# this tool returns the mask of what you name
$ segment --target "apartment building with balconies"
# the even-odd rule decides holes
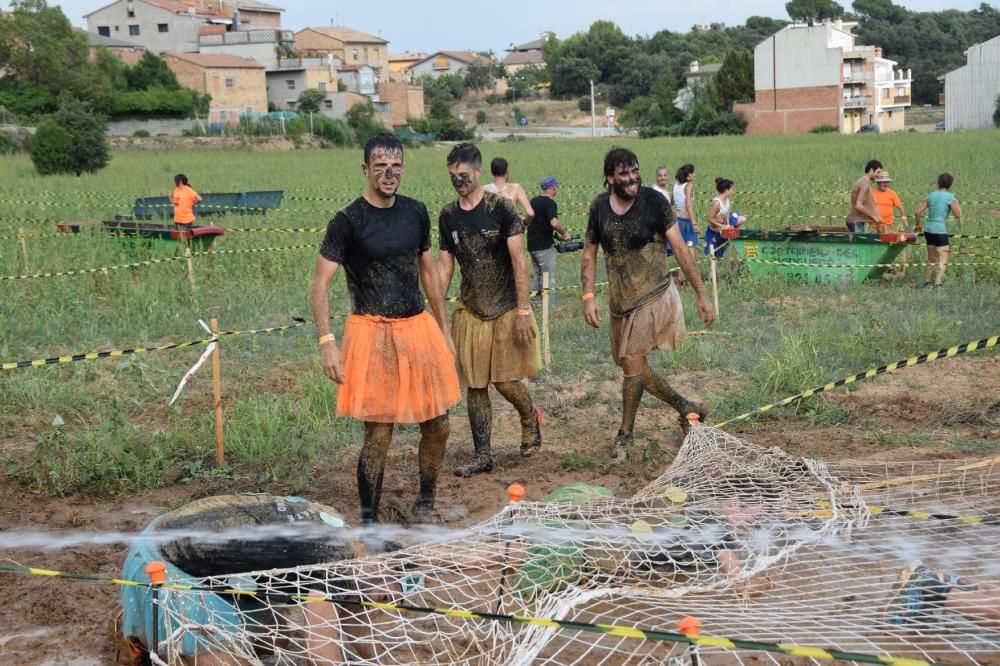
[[[743,113],[748,121],[747,134],[803,133],[821,125],[832,125],[843,133],[853,133],[865,125],[877,125],[883,132],[903,130],[905,111],[911,104],[911,71],[898,69],[895,61],[885,58],[880,47],[857,44],[851,29],[857,24],[838,21],[829,21],[812,25],[790,24],[757,45],[754,52],[755,82],[755,103],[735,105],[734,110]]]

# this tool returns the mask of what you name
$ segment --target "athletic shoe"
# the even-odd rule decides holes
[[[930,620],[933,612],[941,608],[949,591],[958,584],[958,576],[948,576],[934,571],[918,560],[901,570],[898,584],[886,608],[885,617],[887,623],[898,626],[913,622]]]
[[[458,476],[468,478],[481,473],[488,473],[493,471],[492,457],[488,454],[476,454],[473,459],[469,464],[459,466],[455,468],[454,473]]]
[[[610,455],[614,460],[619,461],[626,459],[628,452],[633,447],[634,439],[632,433],[626,433],[619,430],[611,446]]]

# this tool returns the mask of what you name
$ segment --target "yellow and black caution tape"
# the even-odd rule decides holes
[[[66,271],[50,272],[4,276],[0,276],[0,282],[7,281],[71,276],[87,274],[104,273],[117,270],[150,266],[186,259],[184,254],[175,256],[123,264]],[[190,257],[260,253],[315,248],[315,244],[305,244],[292,246],[245,249],[190,252]]]
[[[252,227],[226,227],[225,230],[228,233],[232,232],[239,233],[318,233],[326,231],[326,227],[310,227],[288,228]]]
[[[918,267],[931,265],[938,266],[936,262],[930,263],[926,262],[916,263],[887,263],[865,264],[819,264],[804,262],[797,262],[777,260],[767,260],[761,259],[749,258],[744,260],[750,263],[757,263],[771,265],[799,267],[826,268],[861,268],[884,267],[892,268],[899,267]],[[947,267],[992,265],[998,263],[998,261],[958,262],[949,262]]]
[[[922,520],[951,521],[971,525],[978,524],[993,525],[1000,524],[1000,516],[966,516],[928,512],[924,511],[875,506],[866,506],[867,512],[874,516],[890,516]],[[810,515],[818,517],[829,517],[833,513],[828,510],[810,512]],[[849,504],[845,504],[838,507],[846,509],[854,509],[859,507]],[[827,501],[817,501],[820,505],[828,507],[833,505]]]
[[[738,421],[744,421],[778,407],[786,406],[817,394],[828,391],[841,386],[849,385],[861,380],[867,379],[902,368],[930,362],[942,358],[948,358],[980,349],[988,349],[997,345],[1000,336],[993,336],[988,338],[970,342],[940,350],[923,354],[868,370],[797,394],[755,409],[743,414],[714,425],[715,428],[722,428]]]
[[[823,660],[840,660],[894,666],[945,666],[939,662],[896,657],[885,654],[858,653],[825,647],[758,641],[699,634],[687,635],[683,633],[616,625],[560,620],[547,618],[466,610],[458,608],[439,608],[368,601],[358,597],[342,597],[327,595],[303,595],[262,593],[232,588],[219,588],[165,583],[155,587],[162,590],[173,590],[183,592],[206,592],[223,595],[264,598],[268,600],[301,603],[321,603],[348,604],[386,611],[435,615],[471,621],[481,621],[534,626],[560,630],[585,632],[623,638],[660,642],[680,643],[703,648],[715,648],[730,651],[756,651]],[[152,588],[151,584],[119,579],[19,566],[0,565],[0,572],[72,579],[122,586]]]
[[[199,340],[148,347],[140,347],[65,355],[22,361],[2,363],[0,369],[4,371],[24,368],[71,363],[113,357],[119,357],[136,354],[147,353],[205,345],[213,341],[213,337]],[[254,329],[239,331],[220,331],[216,337],[263,335],[279,333],[304,326],[312,322],[296,317],[297,323],[283,326]]]

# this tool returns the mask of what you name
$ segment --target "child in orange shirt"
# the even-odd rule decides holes
[[[195,221],[194,206],[203,199],[189,184],[188,178],[183,174],[177,174],[174,179],[175,187],[170,197],[171,202],[174,208],[174,221],[179,230],[185,230]]]

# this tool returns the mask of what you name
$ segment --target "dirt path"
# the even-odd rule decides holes
[[[760,446],[778,446],[797,455],[819,456],[831,460],[896,460],[993,456],[1000,443],[1000,357],[966,357],[911,369],[860,385],[857,390],[832,392],[826,399],[857,414],[844,425],[812,425],[785,412],[763,421],[737,427],[744,437]],[[608,462],[607,447],[619,412],[616,382],[591,382],[585,377],[572,386],[559,387],[537,382],[532,389],[547,415],[546,446],[534,457],[525,461],[518,456],[515,413],[500,399],[494,400],[497,472],[466,480],[442,473],[439,504],[445,525],[466,526],[495,514],[506,503],[505,486],[515,481],[527,486],[529,499],[537,499],[557,487],[578,480],[605,485],[619,497],[628,496],[658,475],[673,457],[682,440],[673,415],[647,397],[638,419],[636,459],[615,467]],[[100,584],[0,573],[0,663],[46,666],[85,666],[115,663],[116,649],[112,627],[118,608],[118,589]],[[137,532],[158,513],[191,499],[222,493],[265,490],[280,493],[280,488],[259,488],[247,482],[201,480],[126,498],[71,497],[63,499],[31,494],[8,480],[0,483],[0,531],[23,530],[83,533]],[[126,545],[94,545],[58,549],[0,550],[0,563],[111,576],[119,575]],[[383,509],[385,518],[405,515],[416,491],[416,430],[398,434],[387,468]],[[339,466],[316,470],[309,497],[340,508],[356,524],[357,518],[353,456],[347,455]],[[467,457],[471,447],[463,413],[452,418],[453,434],[447,458],[448,468]],[[709,391],[718,378],[686,374],[676,384],[694,393]]]

